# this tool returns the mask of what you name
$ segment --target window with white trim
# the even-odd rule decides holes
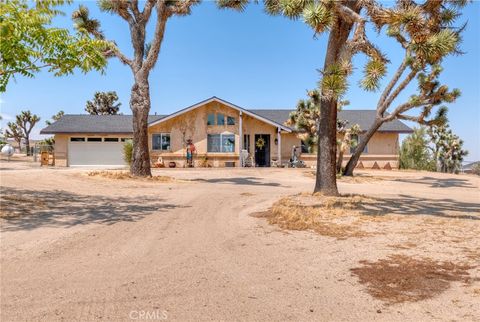
[[[152,134],[152,150],[161,151],[170,151],[170,133],[155,133],[157,134]]]
[[[207,152],[214,152],[212,153],[218,152],[231,153],[235,152],[235,134],[207,134]]]

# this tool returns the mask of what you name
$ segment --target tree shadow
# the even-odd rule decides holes
[[[405,195],[400,195],[395,198],[372,198],[376,202],[362,204],[357,208],[362,215],[373,216],[381,216],[391,214],[410,216],[419,216],[424,215],[429,216],[442,217],[448,219],[480,220],[480,203],[458,202],[460,201],[449,199],[428,199]]]
[[[259,179],[255,177],[237,177],[233,178],[223,178],[201,179],[193,179],[192,181],[202,182],[213,183],[223,183],[241,185],[264,186],[279,187],[283,186],[281,184],[274,182],[265,182],[259,181]]]
[[[0,216],[2,220],[1,231],[8,231],[31,230],[41,227],[69,227],[94,223],[109,225],[124,221],[133,222],[140,220],[150,215],[155,215],[181,206],[165,203],[164,199],[148,197],[135,198],[127,197],[110,197],[78,194],[57,190],[52,191],[46,190],[32,190],[4,187],[0,197],[1,203]]]
[[[421,184],[428,185],[434,188],[447,188],[451,187],[470,188],[479,188],[474,185],[467,179],[455,178],[443,178],[427,177],[428,176],[418,179],[410,178],[399,178],[392,180],[395,181],[409,183]]]

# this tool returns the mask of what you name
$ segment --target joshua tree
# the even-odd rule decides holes
[[[7,129],[5,129],[5,137],[8,138],[13,138],[18,145],[19,149],[21,149],[21,141],[23,137],[23,134],[21,130],[16,123],[12,122],[8,122],[7,127]]]
[[[61,110],[56,114],[54,115],[50,118],[54,121],[57,121],[62,117],[64,116],[64,112],[65,111]],[[44,122],[48,125],[50,125],[53,123],[49,120],[47,120]]]
[[[358,136],[361,131],[359,124],[355,124],[349,128],[343,127],[339,132],[344,136],[338,140],[337,145],[338,143],[338,156],[336,165],[336,169],[337,173],[341,173],[342,169],[343,157],[346,151],[352,147],[356,147],[359,141],[353,140],[354,136]]]
[[[30,134],[33,128],[40,119],[37,115],[33,114],[29,111],[23,111],[18,115],[16,117],[16,123],[18,127],[21,131],[22,132],[22,136],[25,140],[26,149],[27,151],[27,155],[30,155],[30,144],[29,140],[30,138]]]
[[[119,109],[122,103],[116,103],[118,97],[115,91],[111,91],[109,92],[95,92],[93,101],[87,101],[85,111],[92,115],[114,115],[118,114]]]
[[[300,132],[299,136],[306,145],[310,153],[313,152],[317,144],[318,124],[320,112],[320,99],[319,101],[320,93],[316,90],[307,92],[309,99],[301,100],[297,103],[296,110],[290,113],[289,118],[286,123],[287,125],[295,127]],[[337,120],[337,132],[343,131],[348,122],[347,120]],[[340,110],[350,102],[346,100],[338,101],[338,109]]]
[[[436,166],[436,170],[440,172],[457,173],[459,170],[464,157],[468,155],[468,151],[463,150],[463,141],[449,129],[448,124],[443,124],[441,125],[434,125],[428,128],[427,133],[430,138],[432,144],[428,147],[432,152],[434,162]]]
[[[327,48],[319,86],[321,93],[321,107],[318,132],[317,176],[315,190],[332,195],[338,194],[335,172],[337,101],[347,89],[347,78],[352,72],[352,56],[361,52],[368,56],[369,60],[364,69],[364,78],[360,83],[366,90],[373,90],[379,87],[380,80],[385,75],[387,59],[369,40],[365,32],[367,22],[372,22],[374,27],[379,31],[387,27],[388,33],[402,44],[410,45],[406,59],[385,89],[381,99],[382,103],[378,113],[382,119],[406,118],[420,120],[428,116],[430,105],[438,103],[438,96],[448,96],[447,101],[459,95],[457,91],[450,92],[443,86],[430,89],[425,88],[436,82],[438,70],[435,66],[429,75],[422,77],[422,93],[406,104],[400,104],[391,117],[385,115],[384,107],[389,106],[410,81],[422,71],[422,66],[436,65],[446,53],[455,52],[458,41],[458,31],[454,31],[447,25],[456,19],[458,15],[454,7],[463,7],[467,1],[428,0],[421,4],[417,4],[413,1],[397,0],[394,8],[385,8],[374,0],[329,1],[323,0],[290,1],[276,0],[265,0],[266,10],[272,14],[281,14],[292,19],[302,18],[317,33],[329,32]],[[351,173],[367,141],[380,126],[378,120],[366,134],[367,139],[360,142],[353,157],[346,169],[347,174]],[[411,105],[418,107],[426,106],[425,112],[417,117],[409,117],[404,113]],[[394,89],[405,69],[411,65],[417,73],[410,75]],[[420,104],[432,98],[433,103]]]
[[[367,66],[374,66],[378,69],[366,68],[366,77],[370,83],[375,85],[382,76],[381,69],[386,60],[380,51],[368,40],[365,31],[366,18],[360,14],[362,9],[370,7],[369,12],[376,13],[375,8],[380,7],[373,0],[331,1],[317,0],[297,1],[265,0],[266,11],[272,14],[280,14],[292,19],[297,19],[303,17],[304,21],[318,34],[329,31],[329,35],[326,54],[319,84],[321,107],[318,122],[317,162],[315,192],[321,192],[328,195],[338,195],[336,180],[337,116],[338,101],[347,89],[347,77],[352,71],[351,59],[355,54],[362,52],[372,59]]]
[[[131,91],[130,106],[133,116],[133,158],[130,170],[133,176],[151,176],[150,161],[147,130],[150,107],[150,99],[149,76],[157,61],[164,35],[167,22],[171,17],[190,15],[192,6],[199,4],[199,0],[180,0],[176,1],[146,0],[142,10],[139,6],[139,0],[98,0],[100,10],[120,16],[129,26],[131,42],[133,47],[133,57],[129,58],[115,46],[105,56],[115,56],[132,70],[134,81]],[[80,5],[78,10],[72,14],[77,30],[90,35],[98,39],[105,39],[104,35],[100,30],[100,21],[90,18],[88,10],[85,6]],[[230,0],[218,1],[220,7],[229,7],[242,10],[246,1]],[[154,20],[155,25],[152,42],[147,42],[146,35],[146,27],[154,12],[156,12]]]
[[[461,93],[458,89],[451,90],[445,85],[440,85],[439,76],[442,70],[440,65],[444,57],[453,54],[459,54],[460,34],[463,28],[455,28],[451,26],[459,16],[458,9],[465,5],[464,1],[431,0],[421,4],[417,4],[412,1],[398,1],[395,7],[387,9],[379,6],[367,7],[368,12],[375,26],[379,30],[386,26],[388,35],[396,40],[404,50],[404,57],[397,68],[395,73],[382,92],[377,104],[376,118],[357,147],[346,167],[344,175],[352,175],[362,152],[373,135],[384,123],[397,119],[410,120],[426,126],[445,123],[444,115],[447,110],[442,106],[434,118],[429,118],[433,110],[444,102],[449,103],[454,102]],[[407,101],[395,103],[400,93],[404,91],[416,77],[418,85],[416,91]],[[367,77],[361,85],[367,90],[375,90],[379,87],[371,83]],[[383,67],[372,65],[372,70],[380,74]]]

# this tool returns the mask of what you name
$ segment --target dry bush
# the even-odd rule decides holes
[[[469,276],[468,270],[475,267],[465,264],[457,264],[450,262],[441,262],[426,258],[418,259],[403,255],[393,255],[385,259],[381,259],[375,262],[363,261],[359,261],[364,266],[351,269],[351,272],[359,278],[359,283],[367,285],[367,292],[373,297],[391,304],[405,302],[414,302],[431,298],[443,292],[449,288],[451,283],[457,281],[468,284],[473,281]]]
[[[174,181],[175,179],[171,177],[167,176],[163,176],[141,177],[137,177],[133,176],[127,171],[107,171],[103,170],[105,171],[96,171],[88,172],[87,175],[93,177],[101,177],[110,179],[127,180],[144,180],[148,181],[169,182]]]
[[[242,196],[254,196],[255,194],[248,192],[244,192],[239,194]]]
[[[322,235],[332,237],[339,239],[346,239],[350,237],[366,237],[372,234],[360,229],[360,216],[355,217],[356,210],[363,209],[365,204],[374,203],[374,199],[358,195],[354,196],[333,197],[318,195],[320,194],[313,195],[301,194],[295,196],[283,198],[278,201],[267,211],[253,214],[254,216],[266,218],[270,224],[275,224],[283,229],[298,230],[312,230]]]

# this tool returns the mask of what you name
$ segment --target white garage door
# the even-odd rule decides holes
[[[76,139],[72,138],[69,142],[68,149],[68,158],[70,166],[123,166],[126,164],[123,160],[123,143],[119,140],[116,142],[106,142],[102,137],[100,141],[90,141],[92,138],[84,138],[84,142],[79,139],[81,138],[75,138],[79,141],[71,141]]]

